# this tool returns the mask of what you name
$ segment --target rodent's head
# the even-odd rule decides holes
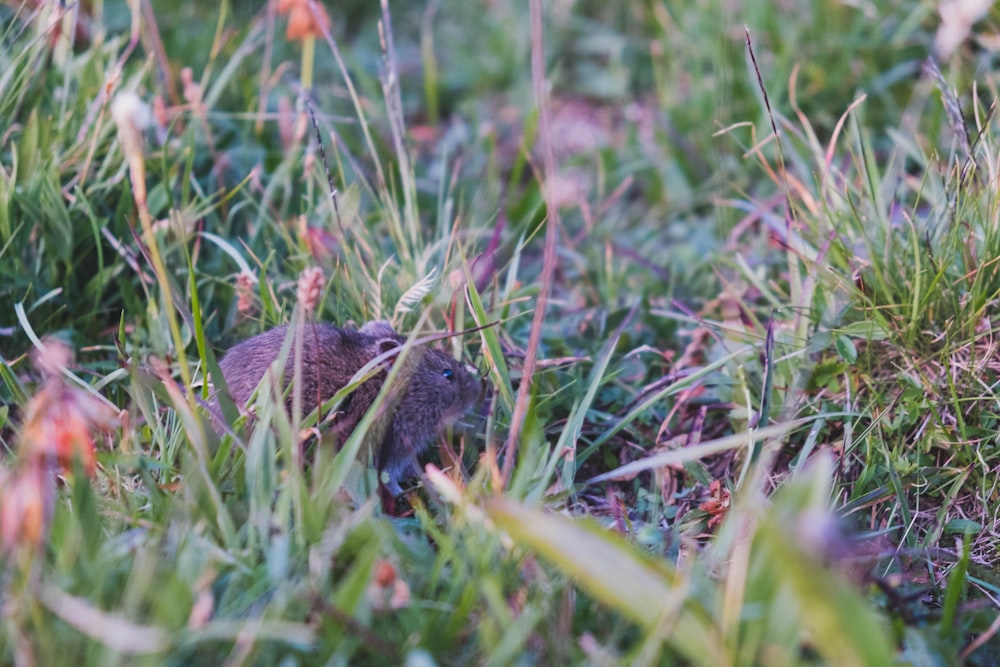
[[[474,369],[438,350],[418,344],[409,349],[402,361],[398,356],[390,355],[383,368],[389,372],[398,362],[403,364],[396,371],[388,403],[392,412],[391,418],[383,424],[385,428],[377,454],[377,465],[380,473],[388,476],[387,488],[394,493],[400,493],[399,480],[417,473],[417,456],[432,443],[442,429],[458,421],[484,397],[484,386]],[[367,338],[374,357],[396,349],[401,350],[406,341],[385,322],[372,322],[363,326],[360,333]]]
[[[455,423],[473,407],[481,398],[483,393],[483,384],[475,369],[438,350],[429,348],[418,351],[419,359],[403,404],[418,409],[425,409],[436,421],[436,429]]]
[[[394,408],[396,425],[408,431],[404,436],[413,443],[414,448],[421,448],[443,428],[456,422],[483,397],[483,385],[475,369],[438,350],[420,345],[409,350],[403,362],[405,366],[396,374],[399,387],[405,387]],[[373,338],[379,354],[401,347],[405,340],[386,322],[368,322],[360,332]],[[387,371],[395,361],[394,357],[386,365]]]

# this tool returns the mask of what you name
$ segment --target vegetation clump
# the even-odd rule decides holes
[[[479,3],[321,4],[318,0],[202,3],[6,0],[0,8],[0,664],[578,664],[779,665],[997,664],[1000,660],[997,559],[999,207],[995,59],[998,13],[975,2],[868,4],[819,1],[779,12],[771,2]],[[393,435],[422,458],[394,502],[379,496],[377,439],[394,404],[365,394],[365,411],[349,407],[355,366],[324,397],[306,396],[309,356],[293,343],[331,325],[351,330],[384,326],[397,344],[437,337],[445,371],[467,373],[472,360],[489,386],[469,428],[436,432],[459,416],[436,419],[430,452],[401,429]],[[279,357],[291,383],[242,387],[255,416],[251,420],[221,391],[239,359],[218,360],[239,341],[283,325]],[[337,409],[350,412],[351,429],[330,433]]]

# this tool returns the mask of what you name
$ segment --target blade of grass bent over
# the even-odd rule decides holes
[[[487,502],[486,514],[502,529],[518,542],[528,546],[568,574],[591,595],[625,615],[648,631],[664,627],[667,619],[673,620],[673,631],[667,640],[693,664],[711,666],[731,664],[723,652],[721,643],[714,630],[701,614],[685,605],[686,589],[677,585],[677,575],[663,562],[653,561],[615,534],[604,529],[589,520],[574,521],[565,517],[527,508],[510,500],[498,498]]]

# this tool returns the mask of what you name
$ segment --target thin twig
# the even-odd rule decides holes
[[[964,648],[959,652],[959,659],[963,661],[967,660],[970,655],[996,635],[1000,628],[1000,615],[998,615],[991,624],[987,630],[978,636]]]
[[[770,102],[754,52],[749,29],[745,27],[745,37],[748,50],[767,113],[777,145],[777,156],[780,175],[784,185],[787,215],[785,219],[786,227],[786,233],[791,237],[791,224],[795,217],[790,195],[791,190],[784,164],[783,155],[783,149]]]
[[[328,162],[324,144],[322,137],[316,118],[312,103],[312,96],[310,91],[304,91],[304,101],[307,109],[310,116],[321,158],[325,171],[336,220],[342,236],[345,234],[339,210],[338,201],[338,191],[334,184],[332,174]]]
[[[516,399],[506,446],[506,455],[503,467],[503,486],[509,483],[530,398],[534,372],[537,364],[537,354],[556,266],[556,243],[560,220],[558,207],[553,198],[550,185],[556,174],[556,163],[551,136],[551,122],[546,90],[542,8],[542,0],[531,0],[530,6],[531,28],[531,63],[533,86],[538,106],[538,145],[542,154],[542,187],[547,209],[546,231],[541,282],[526,350],[521,382]]]
[[[398,649],[395,645],[376,634],[371,628],[359,621],[341,608],[334,605],[318,595],[312,597],[314,607],[319,609],[323,615],[330,619],[335,623],[339,624],[353,634],[363,639],[368,648],[373,651],[384,655],[392,661],[399,661],[401,657]]]

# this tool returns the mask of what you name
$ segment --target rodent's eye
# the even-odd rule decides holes
[[[452,382],[455,378],[455,375],[452,369],[445,368],[442,372],[442,377]]]

